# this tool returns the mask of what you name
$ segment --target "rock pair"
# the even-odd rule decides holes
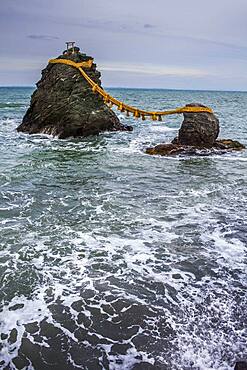
[[[20,126],[16,130],[31,134],[43,133],[55,136],[62,139],[70,137],[83,137],[91,135],[95,135],[105,131],[131,131],[133,127],[123,125],[119,120],[115,113],[106,105],[103,99],[100,95],[93,92],[90,86],[77,69],[63,64],[48,64],[46,68],[42,71],[42,78],[37,84],[37,88],[32,95],[30,106],[27,111]],[[236,141],[228,140],[216,140],[219,133],[219,122],[213,113],[201,112],[199,113],[184,113],[184,120],[176,138],[170,143],[160,144],[152,148],[147,148],[146,153],[151,154],[166,155],[189,154],[198,154],[198,148],[201,154],[211,154],[212,151],[223,152],[230,150],[240,150],[245,147]],[[67,59],[77,63],[90,61],[93,58],[82,53],[77,46],[65,51],[56,59]],[[101,87],[100,73],[96,68],[94,62],[90,68],[85,68],[85,71],[92,80]],[[199,104],[188,104],[187,106],[197,106],[206,107]]]

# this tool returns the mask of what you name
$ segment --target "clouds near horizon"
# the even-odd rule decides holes
[[[247,4],[245,0],[211,0],[201,3],[196,0],[181,1],[155,0],[151,2],[146,0],[127,0],[120,2],[113,0],[72,0],[68,1],[60,0],[0,0],[0,39],[1,43],[0,58],[0,85],[33,85],[40,77],[40,71],[46,64],[48,59],[58,55],[65,49],[65,41],[74,40],[83,51],[94,57],[102,72],[102,81],[105,86],[176,88],[247,90],[247,44],[246,40],[247,26],[246,20]],[[10,60],[12,74],[8,64]]]

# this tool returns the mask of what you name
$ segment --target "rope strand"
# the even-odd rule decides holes
[[[127,117],[131,112],[136,119],[141,117],[144,121],[146,116],[149,116],[152,120],[156,121],[157,120],[162,121],[162,116],[177,114],[188,113],[213,113],[213,109],[206,107],[198,107],[186,106],[175,109],[163,111],[148,111],[137,108],[126,104],[116,99],[103,90],[100,86],[93,81],[82,68],[86,68],[90,69],[93,64],[93,58],[85,62],[77,63],[67,59],[53,59],[49,60],[49,64],[63,64],[71,66],[78,69],[81,74],[89,84],[91,86],[94,93],[99,93],[103,98],[105,103],[111,107],[115,104],[121,112],[126,112]]]

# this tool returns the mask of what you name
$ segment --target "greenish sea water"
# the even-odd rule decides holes
[[[247,233],[247,151],[211,157],[171,158],[148,156],[143,150],[150,145],[168,141],[175,137],[182,120],[181,116],[166,117],[166,122],[137,121],[120,114],[120,120],[135,127],[133,132],[104,133],[97,137],[63,140],[40,135],[31,136],[17,133],[15,129],[20,122],[29,104],[32,88],[0,88],[0,345],[0,369],[68,370],[72,369],[105,370],[157,369],[164,370],[232,370],[236,360],[247,357],[247,298],[246,257]],[[110,94],[133,105],[160,110],[179,106],[192,102],[200,102],[213,108],[221,123],[221,138],[237,139],[247,146],[247,93],[229,92],[112,89]]]

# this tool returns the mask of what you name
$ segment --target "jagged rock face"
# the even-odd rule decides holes
[[[91,88],[77,69],[63,64],[49,64],[42,72],[42,78],[37,84],[37,88],[32,96],[30,106],[25,115],[21,124],[16,130],[31,134],[38,133],[44,133],[63,138],[93,135],[104,131],[127,130],[133,129],[128,126],[123,126],[115,114],[104,102],[101,96],[92,92]],[[63,59],[69,59],[75,62],[80,62],[87,61],[92,58],[79,52],[79,48],[76,48],[76,52],[62,55],[57,58]],[[101,85],[100,74],[96,69],[96,65],[95,64],[89,69],[85,69],[90,78],[100,86]]]
[[[216,140],[218,136],[219,132],[219,121],[213,113],[206,113],[184,113],[184,120],[182,124],[178,134],[177,143],[184,145],[208,148],[212,147]],[[186,106],[197,106],[206,107],[200,104],[193,103]]]

